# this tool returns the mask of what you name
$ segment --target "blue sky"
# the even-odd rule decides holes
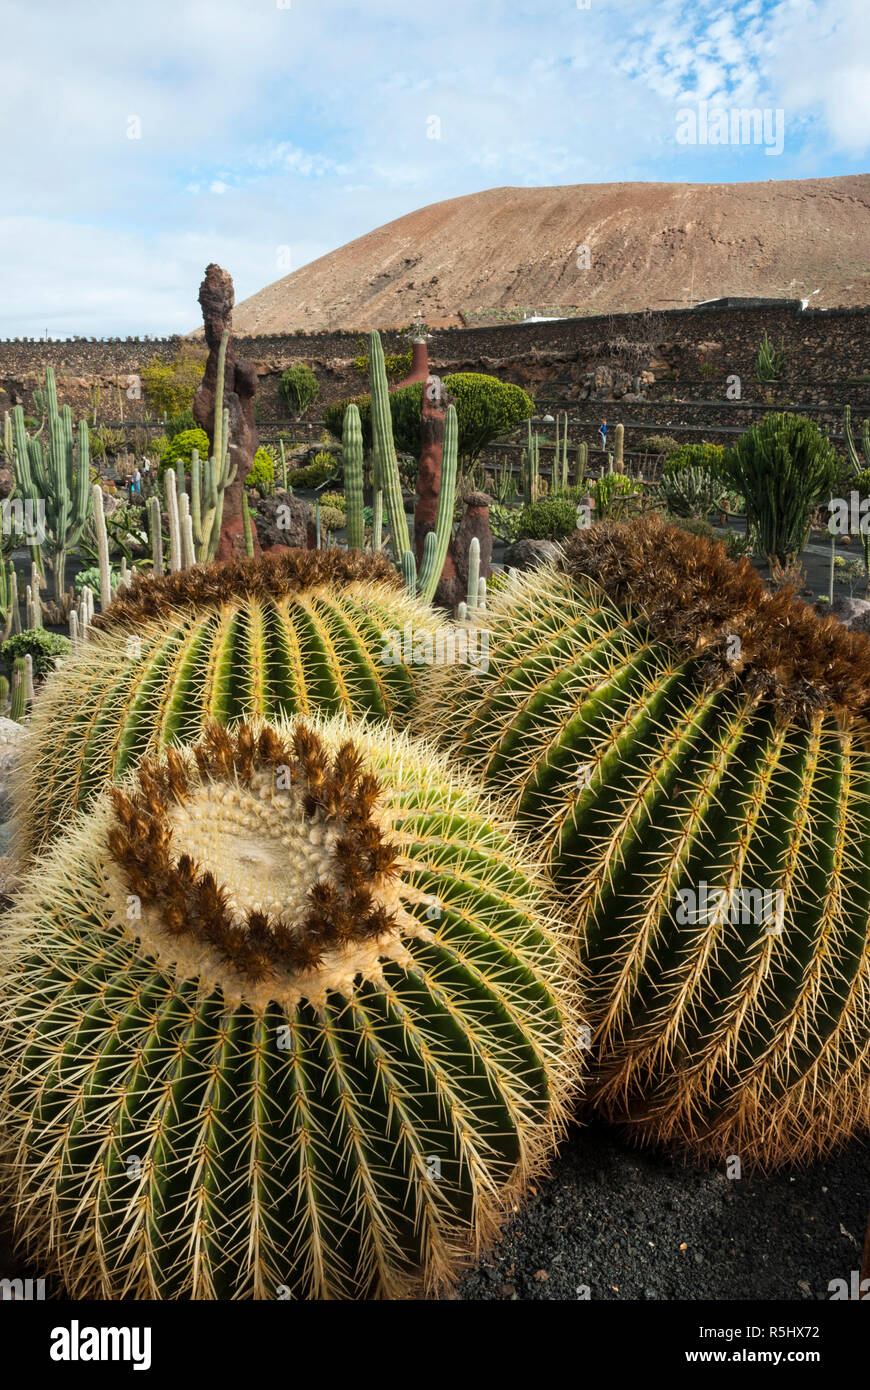
[[[238,300],[355,237],[425,204],[491,187],[646,180],[716,182],[814,177],[870,170],[870,0],[600,0],[519,0],[442,0],[431,6],[392,0],[155,0],[141,6],[110,0],[74,5],[56,0],[4,0],[0,82],[5,172],[0,210],[0,262],[5,267],[0,336],[185,332],[198,323],[197,290],[205,264],[214,259],[233,272]],[[783,111],[784,149],[771,158],[760,145],[678,144],[677,112],[702,100],[714,107],[757,107]]]

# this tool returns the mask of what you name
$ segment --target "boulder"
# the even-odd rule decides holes
[[[507,547],[504,552],[503,563],[506,568],[515,568],[521,570],[531,570],[547,563],[555,558],[559,552],[559,547],[555,542],[544,539],[524,538]]]
[[[830,611],[847,627],[854,631],[870,635],[870,601],[862,599],[842,595],[835,597],[834,603]]]
[[[252,514],[260,546],[263,551],[277,547],[307,549],[309,518],[309,509],[304,500],[292,494],[279,490],[274,494],[258,501]]]

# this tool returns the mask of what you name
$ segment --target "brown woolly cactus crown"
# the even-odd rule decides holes
[[[722,545],[665,524],[659,517],[626,522],[605,523],[577,531],[564,547],[560,565],[574,581],[595,583],[620,607],[640,614],[652,631],[683,658],[691,658],[700,677],[710,685],[738,684],[747,694],[768,697],[782,718],[807,720],[815,710],[870,720],[870,639],[847,629],[831,616],[820,618],[790,592],[770,593],[748,559],[729,561]]]
[[[186,606],[200,608],[226,603],[230,597],[279,600],[293,594],[301,594],[327,584],[340,586],[375,581],[400,588],[403,583],[394,566],[381,554],[333,549],[327,551],[285,550],[275,554],[192,568],[161,576],[138,575],[130,586],[118,592],[109,609],[94,620],[93,626],[105,629],[131,625],[143,620],[167,615]]]
[[[269,727],[210,725],[190,756],[169,748],[164,758],[143,760],[134,790],[108,789],[116,820],[108,833],[108,847],[127,892],[139,900],[143,914],[135,929],[159,958],[169,955],[183,971],[206,973],[228,993],[266,1004],[270,998],[325,997],[326,991],[348,985],[356,973],[372,966],[386,937],[396,939],[409,920],[402,911],[393,882],[398,856],[378,819],[379,779],[363,769],[364,755],[349,738],[331,752],[314,729],[300,721],[287,742]]]

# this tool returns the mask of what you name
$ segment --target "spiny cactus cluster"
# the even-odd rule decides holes
[[[561,1128],[570,1086],[575,993],[536,871],[484,796],[430,749],[381,727],[299,718],[225,728],[210,724],[196,746],[142,761],[136,777],[109,790],[40,861],[4,926],[0,948],[0,1100],[5,1154],[23,1235],[43,1270],[56,1269],[72,1296],[161,1298],[394,1297],[443,1286],[467,1256],[492,1238],[505,1204],[546,1161]]]
[[[81,644],[46,685],[37,704],[25,753],[16,769],[16,813],[21,852],[28,855],[44,843],[106,780],[122,774],[162,743],[194,741],[207,718],[229,723],[246,716],[317,712],[402,718],[409,712],[420,668],[404,662],[402,643],[396,658],[384,661],[386,634],[404,631],[407,624],[418,635],[436,630],[436,613],[404,591],[394,568],[380,556],[334,550],[327,552],[292,551],[217,567],[197,567],[160,577],[138,576],[92,624],[90,640]]]
[[[600,526],[576,533],[559,565],[517,578],[496,596],[488,612],[489,669],[436,681],[418,719],[430,731],[439,725],[454,754],[498,793],[546,852],[587,977],[586,1004],[594,1034],[592,1101],[642,1139],[676,1143],[697,1156],[767,1165],[820,1156],[870,1120],[870,743],[870,643],[831,620],[823,622],[788,595],[770,595],[748,563],[731,564],[719,547],[651,521]]]

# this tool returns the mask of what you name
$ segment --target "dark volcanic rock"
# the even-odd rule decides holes
[[[527,539],[519,540],[505,549],[503,560],[505,566],[525,570],[533,569],[545,564],[556,557],[560,548],[554,542],[544,539]]]

